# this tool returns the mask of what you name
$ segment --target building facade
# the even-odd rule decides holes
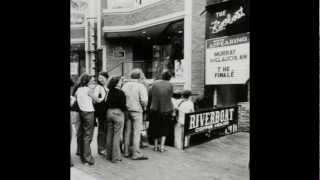
[[[101,50],[101,54],[99,54],[101,61],[96,68],[101,70],[108,71],[110,75],[121,75],[126,76],[131,69],[138,67],[144,70],[147,79],[152,80],[159,78],[162,71],[167,70],[171,71],[175,75],[171,80],[176,90],[189,89],[195,94],[201,94],[205,92],[206,96],[210,97],[215,105],[230,105],[239,102],[248,101],[248,83],[244,82],[240,84],[210,84],[206,83],[206,55],[207,25],[210,12],[210,7],[225,3],[235,1],[203,0],[96,0],[90,7],[90,0],[87,0],[88,4],[88,8],[92,10],[91,14],[86,16],[95,17],[94,25],[96,34],[96,48]],[[71,63],[78,61],[78,75],[83,72],[94,73],[93,67],[98,65],[91,60],[98,58],[90,58],[90,47],[93,41],[90,41],[91,35],[85,17],[82,25],[71,25],[71,51],[80,53],[71,53]],[[229,35],[228,33],[222,34],[218,36]],[[247,2],[243,0],[241,3]]]

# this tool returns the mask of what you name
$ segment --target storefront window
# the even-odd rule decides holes
[[[71,45],[70,54],[70,74],[73,80],[76,81],[79,76],[83,73],[85,72],[85,54],[84,45],[83,43],[81,44],[73,44]]]
[[[70,14],[70,21],[71,25],[82,25],[84,23],[85,17],[85,16],[88,12],[88,2],[87,2],[84,0],[70,0],[71,11]]]

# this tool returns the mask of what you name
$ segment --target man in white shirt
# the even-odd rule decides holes
[[[141,83],[141,78],[144,77],[142,71],[139,69],[134,69],[131,73],[131,79],[123,85],[122,89],[126,96],[126,103],[128,111],[128,115],[125,123],[124,132],[124,151],[125,157],[130,157],[134,160],[144,160],[149,159],[143,155],[140,150],[140,143],[141,133],[143,126],[143,111],[145,110],[148,103],[148,96],[147,89],[144,84]],[[130,154],[129,147],[132,140],[132,150]],[[133,130],[133,133],[130,131]]]

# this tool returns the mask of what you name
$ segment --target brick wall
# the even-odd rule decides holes
[[[250,106],[248,102],[240,102],[242,103],[238,103],[239,107],[238,114],[239,124],[238,131],[247,132],[249,132],[250,126]]]
[[[194,93],[199,93],[203,91],[204,85],[204,73],[205,51],[205,14],[199,15],[204,11],[206,3],[206,0],[194,0],[192,6],[192,55],[191,59],[192,59],[191,69],[192,73],[191,80],[191,88]]]
[[[74,38],[84,38],[85,36],[84,28],[82,29],[71,29],[70,31],[70,35],[71,39]]]
[[[138,9],[134,11],[131,13],[122,14],[118,14],[104,15],[103,18],[103,24],[106,26],[116,26],[127,25],[131,25],[145,21],[164,16],[172,13],[179,12],[184,10],[184,0],[163,0],[153,5],[148,6],[144,8]]]

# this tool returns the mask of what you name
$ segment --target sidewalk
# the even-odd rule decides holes
[[[84,171],[79,170],[76,168],[72,167],[71,169],[70,167],[70,180],[99,180],[94,177],[83,172]]]
[[[191,180],[196,179],[207,180],[249,180],[249,171],[248,167],[249,157],[249,133],[244,133],[242,132],[218,138],[203,144],[188,148],[183,152],[177,149],[171,147],[167,147],[168,151],[163,153],[155,152],[153,151],[151,146],[142,150],[144,154],[148,156],[150,160],[140,161],[135,161],[124,158],[122,162],[118,164],[114,164],[97,155],[96,144],[96,140],[97,130],[95,129],[95,137],[92,143],[92,149],[96,164],[93,166],[87,166],[83,165],[75,154],[75,139],[73,139],[71,150],[74,166],[71,170],[71,180],[89,180],[93,179],[100,180],[108,179],[123,180],[147,180],[151,179],[168,180],[174,179],[175,180],[184,179]]]

